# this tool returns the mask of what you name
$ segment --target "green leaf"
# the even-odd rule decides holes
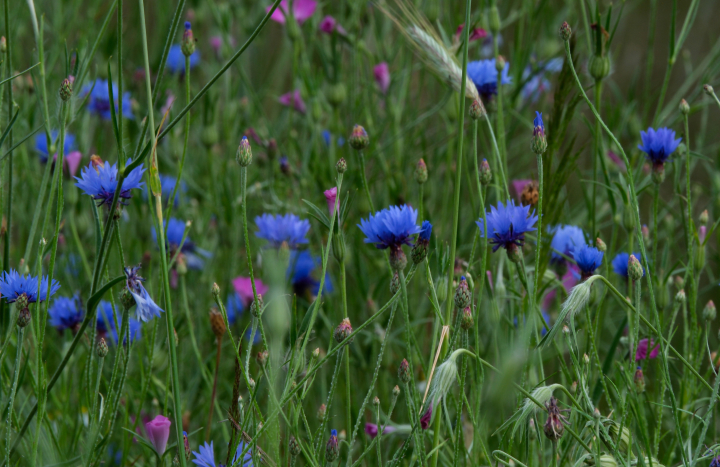
[[[315,218],[323,224],[329,231],[330,227],[330,220],[327,214],[323,210],[319,208],[308,200],[303,199],[302,201],[310,207],[312,211],[308,211],[308,214]]]
[[[86,310],[94,310],[106,292],[108,292],[112,287],[125,280],[125,275],[116,277],[108,282],[102,287],[93,295],[88,299],[87,304]]]

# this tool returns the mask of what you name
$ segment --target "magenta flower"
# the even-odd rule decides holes
[[[379,429],[378,425],[371,423],[366,423],[365,428],[365,432],[372,440],[379,434]],[[391,426],[386,426],[383,431],[383,434],[389,434],[396,431],[397,429]]]
[[[298,24],[302,24],[314,14],[317,4],[316,0],[293,0],[293,7],[292,16],[294,17]],[[271,16],[271,19],[276,22],[282,24],[286,24],[286,15],[289,9],[287,0],[282,0],[278,7]],[[269,12],[272,7],[267,7],[265,12]]]
[[[635,359],[637,361],[648,359],[655,359],[659,352],[659,345],[655,346],[648,354],[648,348],[656,344],[653,341],[646,338],[639,341],[636,352]]]
[[[487,31],[482,28],[478,27],[470,31],[469,40],[470,42],[481,39],[485,39],[488,35]],[[462,32],[464,28],[464,23],[459,25],[455,32],[454,37],[455,41],[459,41]]]
[[[82,155],[79,151],[72,151],[64,156],[64,166],[68,171],[71,176],[75,176],[81,163]]]
[[[700,245],[704,244],[707,233],[707,227],[703,225],[699,227],[698,232],[699,241]]]
[[[624,172],[626,169],[625,165],[623,161],[617,154],[612,151],[608,151],[607,156],[608,154],[608,157],[618,168],[619,169]]]
[[[241,277],[233,278],[232,283],[235,291],[243,302],[243,306],[248,307],[254,299],[251,279],[248,277]],[[263,295],[268,291],[268,287],[260,280],[256,278],[255,284],[258,295]]]
[[[334,188],[324,191],[327,202],[329,214],[332,216],[333,214],[333,208],[334,206],[337,213],[339,209],[339,200],[337,200],[337,187],[332,187]]]
[[[373,70],[374,79],[380,90],[384,94],[386,94],[389,88],[390,82],[390,77],[388,64],[386,62],[382,62],[374,67]]]
[[[291,107],[298,112],[304,115],[307,109],[305,104],[300,94],[300,90],[295,90],[282,95],[278,98],[278,102],[283,105],[287,107]]]
[[[343,36],[347,34],[343,27],[339,25],[337,21],[333,16],[327,15],[321,21],[319,25],[320,31],[324,33],[329,34],[337,33]]]
[[[422,430],[426,430],[429,426],[430,422],[432,418],[432,404],[431,402],[428,408],[425,413],[421,416],[420,421]]]
[[[145,428],[148,438],[158,454],[161,455],[165,452],[170,432],[171,421],[162,415],[158,415],[152,420],[145,423]]]

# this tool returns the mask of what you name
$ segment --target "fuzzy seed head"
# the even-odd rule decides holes
[[[226,326],[221,313],[219,313],[216,309],[212,309],[209,313],[209,317],[211,325],[211,328],[216,338],[220,339],[224,334],[226,330]]]

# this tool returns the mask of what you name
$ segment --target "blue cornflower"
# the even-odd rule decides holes
[[[215,462],[213,442],[211,441],[209,445],[206,441],[203,445],[199,446],[199,452],[192,451],[195,457],[192,461],[195,465],[202,467],[221,467],[222,465]],[[242,457],[242,467],[253,467],[252,454],[252,449],[248,448],[242,440],[238,445],[230,465],[241,465],[238,463]]]
[[[637,146],[641,151],[645,152],[648,158],[654,166],[659,165],[663,165],[677,148],[681,142],[682,138],[675,139],[675,131],[665,127],[656,130],[649,127],[646,132],[640,131],[642,144]]]
[[[487,224],[489,242],[493,245],[493,252],[502,247],[510,252],[524,245],[525,233],[537,230],[534,226],[538,219],[534,212],[530,212],[530,205],[524,206],[516,206],[514,200],[508,200],[505,205],[500,201],[496,207],[491,206],[491,211],[486,214],[488,226]],[[484,226],[482,218],[475,222],[480,230],[480,236],[484,235]]]
[[[173,74],[185,74],[185,55],[184,55],[180,44],[171,45],[170,51],[169,49],[166,65],[168,71]],[[195,50],[190,56],[190,68],[193,69],[200,63],[200,56],[199,51]]]
[[[552,258],[552,262],[560,262],[564,261],[565,257],[571,257],[571,253],[575,248],[586,244],[585,236],[583,232],[579,227],[570,225],[559,225],[549,229],[550,233],[554,235],[551,242]]]
[[[365,235],[364,243],[374,243],[378,249],[387,249],[396,250],[400,249],[402,245],[412,245],[411,236],[420,233],[421,229],[417,224],[417,210],[407,205],[401,206],[391,206],[387,208],[370,215],[368,219],[361,219],[361,224],[357,225]]]
[[[188,268],[199,270],[204,266],[204,261],[201,257],[210,257],[211,253],[203,249],[197,247],[190,239],[189,235],[185,237],[185,241],[182,242],[186,224],[184,221],[174,218],[168,220],[166,227],[166,247],[171,257],[173,257],[182,243],[181,252]],[[157,244],[157,234],[155,228],[152,228],[152,235]]]
[[[60,331],[67,329],[71,329],[75,331],[82,321],[84,315],[78,294],[72,297],[58,297],[48,311],[50,324]]]
[[[125,266],[124,270],[126,277],[126,282],[127,288],[135,300],[136,306],[136,317],[138,321],[146,322],[156,317],[159,317],[161,312],[164,312],[152,299],[142,284],[146,280],[136,273],[140,269],[141,265],[139,265],[131,268]]]
[[[604,253],[600,251],[596,248],[585,245],[580,246],[575,248],[571,254],[580,270],[584,278],[591,276],[597,268],[601,266]]]
[[[106,120],[110,120],[112,117],[110,109],[110,102],[108,90],[108,80],[96,79],[94,83],[89,83],[83,86],[80,96],[85,96],[90,93],[88,101],[88,110]],[[122,98],[122,109],[124,118],[133,119],[129,92],[124,92]],[[112,87],[114,104],[117,112],[119,103],[117,87],[113,84]]]
[[[49,156],[46,136],[44,133],[36,134],[35,141],[35,150],[39,153],[41,162],[46,163]],[[66,132],[65,136],[64,153],[66,155],[76,149],[76,140],[74,135]],[[58,130],[51,130],[51,139],[53,143],[58,144],[59,140],[58,138],[59,134]]]
[[[468,63],[467,68],[467,75],[476,86],[482,97],[489,99],[492,95],[496,95],[498,86],[497,79],[497,71],[495,65],[495,59],[487,59]],[[509,64],[506,63],[501,75],[501,84],[511,84],[511,79],[508,74]]]
[[[618,253],[612,262],[613,272],[627,279],[628,277],[628,270],[629,254],[624,252]],[[641,260],[641,253],[632,253],[640,262]]]
[[[322,134],[325,145],[329,147],[330,145],[331,137],[333,136],[329,130],[325,129],[326,130],[322,130]],[[341,136],[340,136],[336,138],[336,142],[338,147],[342,147],[345,143],[345,139]]]
[[[117,185],[118,168],[117,163],[112,165],[107,162],[96,165],[92,162],[81,171],[81,178],[74,177],[77,182],[76,185],[86,193],[98,201],[98,207],[104,204],[110,209]],[[124,201],[132,197],[131,190],[142,187],[144,183],[140,181],[145,170],[141,164],[126,176],[122,184],[118,202],[125,205]],[[126,166],[130,164],[131,160],[127,160]]]
[[[132,318],[129,318],[129,335],[131,344],[136,340],[141,338],[141,332],[142,324],[138,321]],[[111,342],[117,345],[119,341],[119,334],[122,330],[122,321],[121,317],[118,317],[118,325],[119,329],[113,326],[110,330]],[[123,345],[127,345],[127,337],[123,336]]]
[[[279,248],[285,241],[291,249],[297,248],[298,245],[308,243],[308,239],[305,237],[310,227],[309,221],[305,219],[301,220],[298,216],[293,214],[277,215],[271,215],[266,213],[255,218],[255,222],[258,229],[256,236],[264,239],[269,242],[271,247]]]
[[[421,225],[421,229],[418,238],[419,241],[424,241],[429,242],[431,235],[433,226],[432,225],[429,221],[425,220],[424,220]]]
[[[3,271],[0,281],[0,295],[6,299],[7,303],[12,303],[24,296],[23,300],[29,303],[43,302],[50,296],[54,295],[61,286],[54,278],[48,290],[48,277],[43,275],[40,286],[40,294],[38,300],[38,277],[34,277],[29,275],[20,275],[16,270],[12,269],[9,272]]]
[[[312,256],[306,249],[302,251],[292,251],[290,256],[288,268],[286,272],[286,277],[291,279],[292,286],[296,295],[304,295],[308,292],[314,295],[318,294],[320,282],[313,277],[312,273],[317,267],[321,265],[321,258]],[[324,292],[330,293],[333,289],[332,284],[326,272],[324,288]]]
[[[226,301],[226,310],[228,322],[232,326],[243,313],[245,307],[240,296],[234,292],[229,294]]]
[[[104,337],[110,331],[115,328],[114,315],[114,311],[112,305],[109,301],[101,300],[97,307],[96,325],[96,329],[100,337]]]

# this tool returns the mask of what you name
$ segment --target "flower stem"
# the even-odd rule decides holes
[[[217,339],[216,364],[214,374],[210,404],[207,426],[205,432],[205,442],[209,441],[211,429],[214,407],[217,385],[218,376],[220,364],[221,351],[222,347],[222,334]]]
[[[366,167],[364,154],[362,151],[358,151],[361,167],[361,177],[368,204],[370,208],[370,212],[374,213],[375,211],[374,205],[369,190],[369,188],[366,177]]]
[[[6,420],[6,445],[5,464],[10,465],[9,461],[11,452],[10,443],[10,434],[12,430],[12,418],[14,399],[16,394],[19,372],[22,355],[22,349],[24,328],[18,326],[17,346],[13,377],[8,403],[8,414]]]
[[[344,350],[345,356],[345,374],[346,396],[346,415],[347,433],[350,433],[352,429],[352,415],[351,392],[350,352],[349,346],[346,345]],[[343,310],[343,318],[348,318],[346,279],[346,273],[344,257],[340,264],[341,291]]]

